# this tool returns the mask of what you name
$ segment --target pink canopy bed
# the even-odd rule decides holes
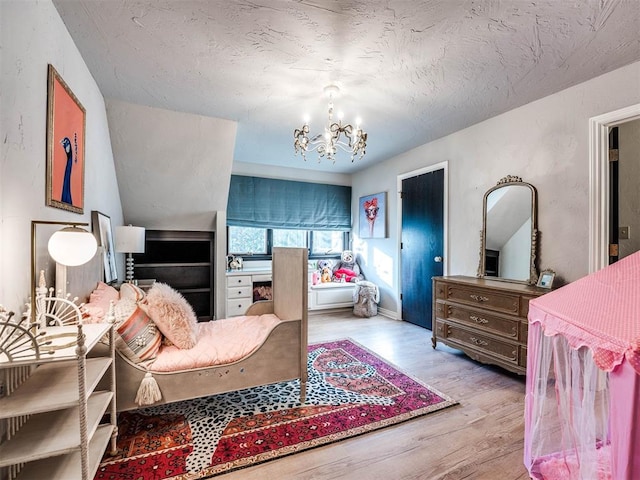
[[[591,480],[630,480],[640,478],[640,251],[608,267],[536,299],[530,300],[525,411],[525,441],[524,462],[533,479]]]

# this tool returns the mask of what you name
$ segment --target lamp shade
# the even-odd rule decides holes
[[[142,227],[138,227],[129,225],[127,226],[117,226],[115,229],[115,248],[116,252],[125,253],[144,253],[145,249],[145,229]]]
[[[97,250],[97,241],[93,234],[79,227],[72,226],[66,227],[54,233],[50,238],[48,244],[48,250],[51,257],[58,263],[68,266],[78,266],[87,263],[95,254]]]

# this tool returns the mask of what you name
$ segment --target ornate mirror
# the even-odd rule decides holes
[[[536,284],[538,277],[537,269],[535,265],[537,244],[537,194],[534,186],[515,176],[508,176],[503,178],[492,188],[485,193],[483,201],[483,227],[481,233],[481,244],[478,276],[513,282]]]

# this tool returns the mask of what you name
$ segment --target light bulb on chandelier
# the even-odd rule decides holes
[[[300,153],[305,161],[307,152],[315,150],[318,154],[318,163],[325,156],[335,164],[338,149],[348,153],[353,163],[356,157],[360,159],[366,154],[367,133],[360,128],[360,119],[357,119],[355,128],[350,124],[343,125],[342,121],[343,115],[341,111],[338,115],[338,123],[333,120],[334,105],[333,100],[339,93],[339,88],[335,85],[330,85],[324,88],[325,95],[329,98],[328,109],[328,120],[323,133],[317,134],[309,139],[309,121],[305,117],[305,122],[301,129],[294,129],[294,146],[296,154]]]

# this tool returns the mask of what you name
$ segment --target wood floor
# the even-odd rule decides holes
[[[350,337],[408,373],[458,401],[459,405],[393,426],[346,440],[219,476],[220,480],[326,480],[330,479],[381,480],[415,479],[436,480],[517,480],[529,478],[523,463],[523,405],[525,389],[524,378],[497,368],[484,366],[443,345],[434,350],[431,345],[431,331],[404,322],[383,317],[357,318],[349,312],[309,315],[309,342],[313,343]]]

